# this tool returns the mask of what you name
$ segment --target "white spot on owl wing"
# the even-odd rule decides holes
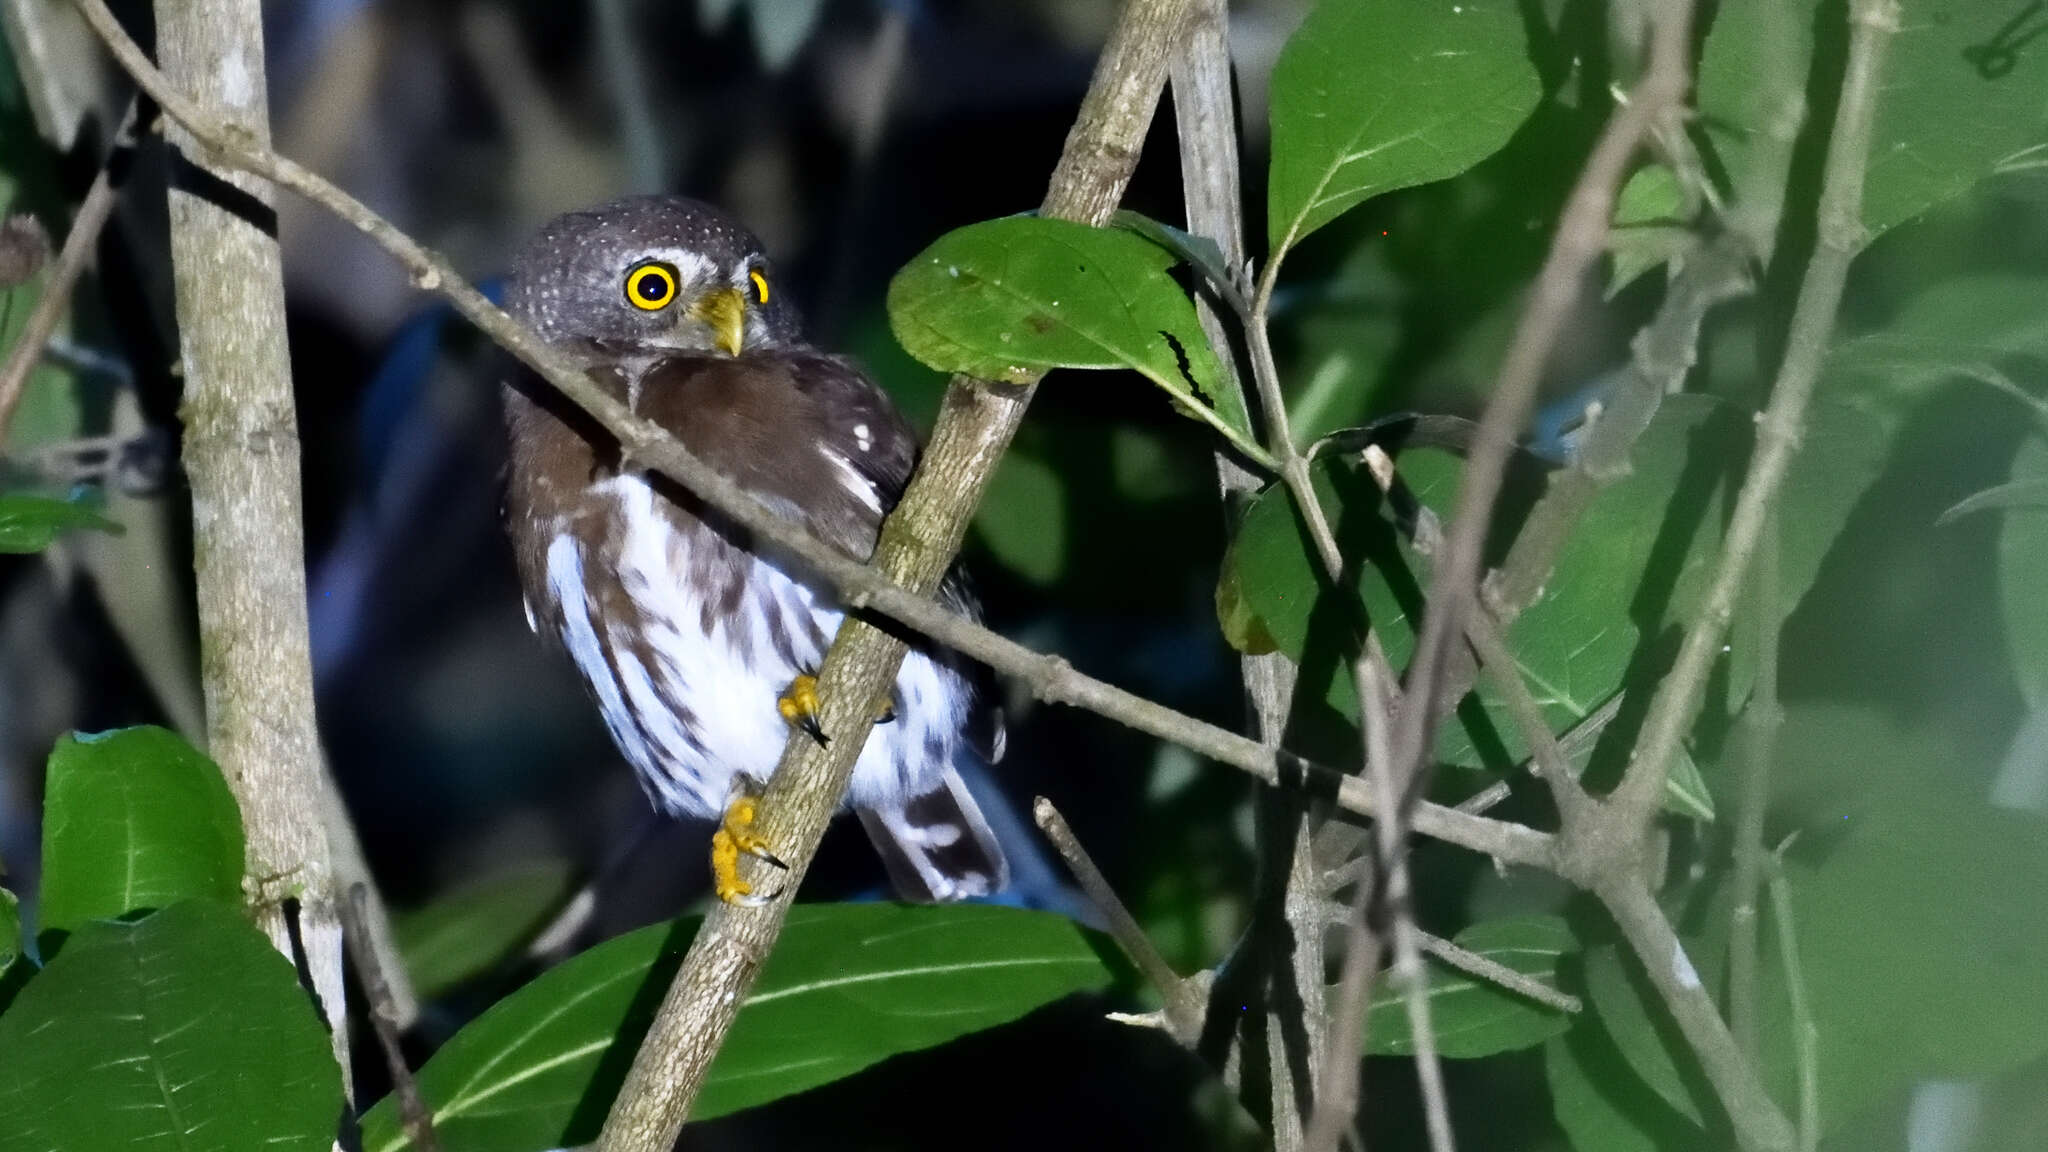
[[[852,492],[872,511],[878,514],[882,511],[880,495],[866,476],[846,457],[836,452],[827,451],[826,456],[848,489]]]
[[[562,609],[564,645],[597,698],[603,719],[621,753],[639,769],[651,763],[650,750],[642,739],[606,660],[592,622],[591,606],[584,587],[584,565],[580,545],[574,536],[564,531],[550,543],[547,555],[547,569],[550,588]]]
[[[857,446],[862,451],[868,451],[872,449],[873,443],[872,431],[869,425],[865,423],[854,425],[853,432]]]

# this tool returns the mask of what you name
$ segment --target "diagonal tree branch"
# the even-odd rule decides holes
[[[754,910],[718,905],[708,914],[640,1050],[598,1142],[602,1152],[663,1152],[672,1146],[712,1060],[769,952],[826,824],[838,804],[874,721],[872,703],[892,685],[907,648],[894,636],[850,615],[823,662],[819,677],[822,727],[835,738],[826,746],[793,732],[762,801],[761,833],[791,865],[782,897]],[[1040,211],[1043,215],[1100,224],[1109,219],[1133,170],[1189,10],[1184,0],[1129,0],[1112,30]],[[1022,420],[1034,386],[1001,386],[957,377],[950,387],[930,444],[901,502],[884,523],[875,560],[889,577],[919,595],[935,591],[957,551],[994,467]]]

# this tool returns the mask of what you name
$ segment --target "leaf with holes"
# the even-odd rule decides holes
[[[1167,392],[1178,410],[1213,426],[1259,460],[1266,455],[1251,439],[1245,415],[1235,405],[1219,406],[1221,367],[1199,324],[1192,300],[1169,273],[1178,261],[1174,253],[1133,232],[1034,217],[1010,217],[971,225],[946,234],[900,270],[889,287],[888,306],[892,330],[905,349],[931,368],[1001,381],[1025,382],[1052,368],[1133,369]]]
[[[327,1035],[299,984],[293,966],[235,910],[209,901],[190,901],[130,923],[95,921],[77,929],[63,951],[22,991],[0,1024],[0,1152],[45,1152],[54,1148],[186,1152],[244,1152],[249,1149],[318,1152],[331,1146],[342,1107],[341,1083]]]
[[[1530,1047],[1570,1028],[1572,1015],[1430,957],[1426,959],[1432,1027],[1440,1056],[1458,1059],[1478,1058]],[[1558,961],[1579,947],[1563,919],[1550,916],[1531,916],[1480,922],[1457,934],[1455,944],[1556,990]],[[1406,1055],[1413,1053],[1413,1034],[1404,993],[1382,979],[1369,1009],[1367,1034],[1369,1054]]]
[[[1536,107],[1542,88],[1528,55],[1522,14],[1510,0],[1321,0],[1286,45],[1274,68],[1271,86],[1272,161],[1269,178],[1269,259],[1275,259],[1317,229],[1373,195],[1456,176],[1503,146]]]
[[[1112,977],[1099,941],[1064,918],[998,906],[799,905],[715,1064],[691,1115],[700,1120],[747,1108],[844,1077],[889,1056],[932,1046],[1012,1020],[1068,993],[1105,987]],[[638,931],[606,942],[545,973],[465,1027],[420,1070],[419,1083],[448,1149],[536,1149],[591,1141],[698,924],[685,920]],[[364,1115],[366,1152],[396,1152],[408,1146],[393,1101],[387,1098]]]
[[[93,919],[109,919],[198,897],[239,907],[245,842],[237,805],[216,765],[175,733],[151,725],[61,738],[50,756],[46,786],[40,932],[66,933]]]
[[[91,506],[81,502],[23,493],[0,494],[0,553],[30,553],[43,551],[63,532],[80,529],[119,533],[121,526],[103,516]]]

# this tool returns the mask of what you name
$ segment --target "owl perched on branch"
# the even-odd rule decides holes
[[[621,462],[616,443],[592,420],[523,367],[505,383],[511,461],[506,511],[532,627],[558,637],[589,686],[613,738],[655,804],[671,813],[721,819],[712,847],[716,894],[732,903],[765,901],[736,872],[741,853],[781,864],[751,828],[757,797],[793,726],[824,742],[816,717],[816,673],[846,609],[798,560],[759,549],[746,533],[669,481]],[[888,396],[851,364],[808,345],[757,239],[719,209],[678,196],[629,198],[552,220],[516,257],[507,308],[548,343],[584,361],[592,378],[772,509],[801,522],[817,538],[863,561],[872,554],[883,518],[899,499],[918,457],[917,437]],[[990,894],[1006,885],[1007,864],[956,768],[963,757],[1000,757],[1001,721],[950,653],[914,646],[854,769],[847,802],[861,817],[900,895],[936,902]],[[956,575],[940,594],[958,612],[975,611]]]

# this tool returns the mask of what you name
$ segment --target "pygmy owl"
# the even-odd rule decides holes
[[[712,848],[719,897],[744,904],[766,899],[736,875],[738,853],[779,861],[749,829],[759,788],[776,766],[792,724],[826,740],[815,724],[815,673],[846,609],[797,559],[758,548],[743,530],[669,481],[622,463],[614,439],[532,373],[518,368],[505,382],[511,460],[506,511],[532,627],[559,638],[589,687],[613,739],[655,804],[671,813],[723,819]],[[917,438],[888,395],[853,365],[809,345],[756,237],[717,208],[678,196],[628,198],[552,220],[518,254],[508,289],[508,309],[550,344],[582,360],[593,379],[766,504],[850,556],[867,559],[918,458]],[[990,894],[1007,883],[1005,859],[955,768],[962,756],[1000,757],[1001,722],[953,657],[930,647],[914,647],[905,660],[886,710],[859,756],[848,793],[901,895],[926,902]],[[940,595],[955,611],[975,612],[956,573]]]

